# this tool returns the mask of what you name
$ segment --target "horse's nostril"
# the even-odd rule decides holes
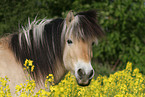
[[[82,77],[84,75],[84,71],[82,69],[78,69],[78,71],[77,72],[80,77]]]
[[[92,69],[88,75],[89,78],[92,78],[94,74],[94,73]]]

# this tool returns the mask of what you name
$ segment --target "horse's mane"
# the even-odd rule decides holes
[[[29,59],[33,60],[33,65],[34,63],[35,67],[34,71],[32,75],[36,80],[39,80],[40,76],[44,79],[49,74],[47,73],[52,73],[53,75],[56,71],[57,61],[61,63],[62,63],[62,57],[61,40],[60,42],[61,34],[61,30],[63,26],[63,19],[56,19],[52,20],[43,20],[39,23],[37,24],[38,21],[33,21],[30,25],[29,23],[28,28],[24,29],[23,27],[23,33],[15,34],[13,34],[11,41],[11,46],[14,53],[17,58],[22,64],[23,65],[27,57],[27,59]]]
[[[64,35],[62,36],[72,35],[75,37],[73,38],[81,39],[85,41],[88,41],[92,39],[92,38],[96,38],[98,39],[102,37],[103,36],[104,36],[103,30],[101,28],[98,24],[97,18],[97,14],[95,10],[91,10],[89,11],[81,12],[77,13],[69,26],[68,28],[66,24],[65,24],[63,28],[63,33]]]
[[[45,19],[37,21],[35,19],[31,24],[29,21],[28,26],[29,27],[23,28],[21,32],[17,34],[13,34],[10,42],[11,48],[18,61],[20,61],[22,64],[23,65],[26,59],[30,59],[33,60],[35,67],[34,72],[30,75],[32,75],[34,79],[39,80],[40,76],[43,78],[45,78],[49,73],[55,74],[55,73],[59,67],[64,67],[62,66],[63,62],[63,53],[64,43],[64,39],[67,34],[72,34],[79,39],[88,40],[93,37],[97,37],[98,38],[102,36],[103,34],[103,32],[100,27],[97,23],[96,15],[96,11],[89,11],[85,12],[81,12],[76,14],[74,19],[69,27],[67,27],[65,19],[60,19],[62,18],[57,19],[47,20]]]

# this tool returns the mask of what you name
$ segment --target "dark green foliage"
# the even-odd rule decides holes
[[[97,73],[105,74],[113,72],[115,70],[122,69],[124,68],[127,61],[129,61],[135,63],[134,68],[136,67],[140,68],[140,71],[145,74],[145,7],[144,0],[3,0],[0,4],[0,34],[17,32],[21,27],[21,25],[26,25],[28,22],[28,16],[32,22],[35,18],[37,15],[37,19],[49,18],[64,17],[65,17],[67,13],[69,10],[73,10],[76,12],[83,11],[91,9],[97,9],[98,13],[98,17],[99,23],[102,27],[103,28],[106,35],[105,39],[99,43],[99,45],[93,49],[94,51],[94,60],[95,64],[101,64],[97,66],[93,66],[96,68]],[[107,68],[109,68],[108,70],[107,72]]]
[[[125,67],[125,63],[128,61],[132,62],[136,64],[137,65],[133,66],[134,68],[137,67],[141,70],[141,72],[145,74],[145,42],[144,44],[145,36],[145,8],[144,1],[142,0],[114,0],[114,2],[107,2],[105,6],[104,7],[104,11],[101,12],[100,22],[104,29],[106,33],[106,40],[101,43],[100,43],[98,47],[94,49],[95,52],[94,57],[98,59],[99,62],[103,62],[104,64],[108,63],[111,65],[118,65],[121,69]]]
[[[93,4],[94,0],[87,0],[89,1],[81,0],[3,0],[3,2],[0,2],[0,35],[4,33],[10,33],[18,31],[19,28],[21,28],[21,25],[26,25],[28,22],[28,16],[32,22],[37,15],[37,19],[48,18],[61,17],[66,15],[66,14],[69,10],[73,10],[79,12],[77,11],[82,11],[90,9],[92,9]]]

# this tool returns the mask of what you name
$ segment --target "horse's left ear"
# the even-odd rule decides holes
[[[67,26],[69,26],[71,22],[74,18],[73,11],[71,11],[73,10],[69,11],[66,17],[66,22]]]

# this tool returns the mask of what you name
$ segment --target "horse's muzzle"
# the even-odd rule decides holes
[[[91,80],[92,79],[89,79],[85,81],[81,80],[82,79],[77,79],[77,82],[79,86],[88,86],[90,84]]]
[[[78,85],[83,86],[88,86],[90,84],[91,80],[94,75],[94,70],[90,70],[90,71],[87,75],[83,69],[78,69],[77,74],[76,80],[77,80]]]

